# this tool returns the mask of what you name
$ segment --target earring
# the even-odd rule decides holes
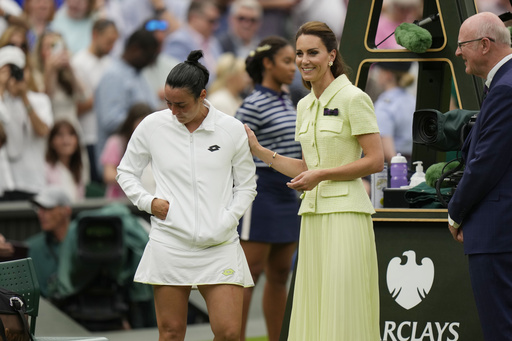
[[[332,60],[331,62],[330,60],[328,64],[329,66],[330,68],[333,64]]]

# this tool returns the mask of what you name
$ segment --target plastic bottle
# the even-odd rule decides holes
[[[416,186],[423,182],[425,182],[425,174],[423,171],[422,161],[415,161],[417,162],[412,163],[416,165],[416,169],[415,173],[411,176],[410,186],[411,188]]]
[[[396,156],[392,157],[391,161],[390,174],[391,178],[390,179],[390,188],[399,188],[402,186],[408,186],[407,173],[407,162],[406,158],[399,153],[398,152]]]

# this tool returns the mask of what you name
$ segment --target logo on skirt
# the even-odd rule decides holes
[[[223,271],[222,274],[226,276],[229,276],[235,273],[236,272],[232,269],[227,269]]]

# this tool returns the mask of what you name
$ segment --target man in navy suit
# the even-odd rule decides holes
[[[498,16],[488,12],[483,12],[467,18],[462,25],[459,32],[456,55],[464,59],[467,73],[484,78],[486,95],[475,123],[461,149],[465,165],[464,173],[449,204],[449,229],[456,241],[464,242],[464,250],[468,257],[470,277],[485,341],[503,341],[512,340],[512,95],[512,54],[510,33]]]

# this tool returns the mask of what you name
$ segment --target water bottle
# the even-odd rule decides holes
[[[391,161],[390,174],[390,188],[399,188],[402,186],[408,186],[407,173],[407,162],[406,158],[399,153],[393,157],[392,157]]]

